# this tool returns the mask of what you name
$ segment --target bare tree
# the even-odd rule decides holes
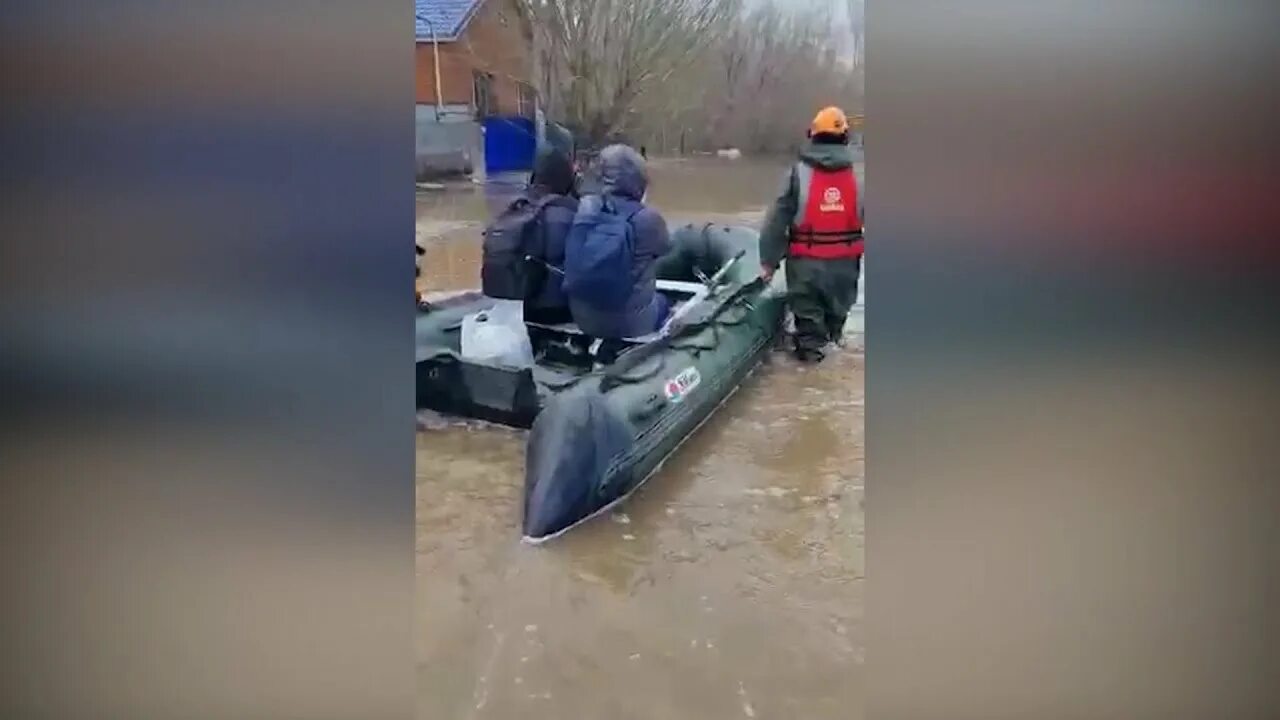
[[[562,116],[585,131],[591,142],[598,142],[628,127],[631,110],[638,98],[692,63],[702,46],[714,42],[731,27],[731,20],[740,10],[741,0],[522,0],[538,23],[540,59],[548,87],[541,88]]]
[[[743,0],[521,0],[534,20],[539,87],[546,111],[556,119],[574,126],[594,145],[622,133],[661,152],[734,146],[758,153],[792,148],[803,139],[803,131],[817,106],[839,104],[860,113],[862,98],[862,0],[849,0],[849,23],[839,23],[840,7],[827,0],[810,0],[800,3],[763,0],[746,5]]]
[[[848,21],[850,30],[852,56],[855,67],[862,68],[865,61],[865,0],[847,0]]]
[[[828,104],[857,105],[850,81],[854,69],[840,60],[839,50],[845,44],[836,31],[835,17],[831,4],[815,2],[798,7],[769,3],[760,6],[743,19],[744,32],[735,38],[744,43],[741,49],[746,58],[735,98],[741,100],[741,105],[732,109],[738,121],[725,141],[758,152],[769,152],[794,146],[803,139],[803,131],[816,108]]]

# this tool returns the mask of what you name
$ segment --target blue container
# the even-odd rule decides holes
[[[532,171],[537,142],[536,128],[533,119],[516,116],[493,116],[482,120],[484,132],[485,168],[487,174],[491,175],[510,172],[527,172]]]

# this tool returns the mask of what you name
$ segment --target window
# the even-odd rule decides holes
[[[519,83],[518,108],[518,114],[527,118],[532,118],[536,115],[537,96],[536,92],[530,85]]]
[[[477,117],[484,117],[491,114],[496,103],[493,92],[493,75],[477,70],[473,74],[473,105]]]

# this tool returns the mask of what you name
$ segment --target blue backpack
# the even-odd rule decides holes
[[[569,297],[603,311],[620,311],[624,309],[632,291],[632,271],[635,255],[635,244],[630,220],[643,206],[638,203],[610,196],[601,196],[599,202],[582,202],[566,241],[564,275],[562,289]]]

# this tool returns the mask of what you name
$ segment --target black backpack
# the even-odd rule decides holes
[[[534,201],[524,197],[518,198],[505,208],[484,231],[481,277],[483,294],[496,299],[524,300],[533,296],[545,281],[547,269],[540,260],[530,261],[527,257],[542,258],[542,240],[538,221],[547,205],[559,204],[572,209],[574,203],[568,198],[556,195],[546,195]]]

